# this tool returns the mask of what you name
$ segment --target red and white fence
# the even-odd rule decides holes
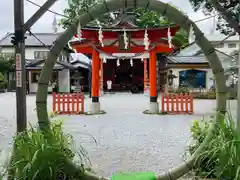
[[[162,97],[162,113],[175,114],[193,114],[193,96],[190,94],[176,94],[170,93],[168,94],[163,94]]]
[[[82,93],[63,93],[59,94],[55,93],[52,93],[53,108],[53,112],[57,114],[79,114],[84,113],[84,94]]]

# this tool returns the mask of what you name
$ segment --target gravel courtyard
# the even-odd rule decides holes
[[[65,131],[73,134],[77,148],[81,144],[87,151],[93,167],[100,175],[109,176],[117,171],[153,171],[159,173],[181,163],[190,135],[189,130],[192,120],[199,119],[213,114],[216,102],[212,100],[195,100],[194,105],[195,115],[179,115],[151,116],[142,114],[142,111],[147,109],[149,98],[144,95],[120,94],[106,95],[100,98],[102,109],[108,113],[104,115],[88,116],[59,116],[58,118],[64,120]],[[0,95],[0,149],[11,147],[11,140],[16,128],[15,115],[16,107],[15,102],[16,98],[14,93],[5,93]],[[27,98],[28,119],[31,124],[36,124],[35,100],[35,95],[28,95]],[[231,110],[234,112],[236,108],[236,101],[231,101]],[[48,106],[50,112],[51,110],[51,96],[48,97]],[[90,101],[89,98],[86,98],[86,110],[88,109]],[[97,141],[97,145],[91,137],[92,135]]]

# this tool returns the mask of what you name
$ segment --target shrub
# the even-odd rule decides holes
[[[190,92],[188,88],[186,87],[181,87],[177,89],[176,88],[175,93],[179,94],[182,93],[184,93],[182,94],[189,93]]]
[[[240,135],[235,128],[235,124],[230,116],[225,118],[225,121],[220,123],[219,130],[215,133],[214,137],[210,142],[208,147],[199,155],[198,160],[199,160],[198,169],[195,171],[197,175],[206,177],[207,178],[214,178],[226,180],[239,180],[240,178]],[[210,122],[202,121],[194,121],[193,126],[192,124],[191,130],[193,141],[188,150],[192,154],[199,147],[203,140],[206,136],[207,132]]]
[[[205,92],[193,93],[193,97],[196,99],[216,99],[216,93],[213,91],[208,91],[210,92]],[[236,99],[237,95],[237,93],[232,92],[228,92],[227,95],[227,97],[229,100]]]
[[[0,89],[5,89],[6,87],[6,83],[3,75],[0,71]]]
[[[14,155],[11,163],[10,168],[14,169],[15,173],[15,179],[65,179],[69,179],[76,178],[81,179],[80,177],[83,173],[83,165],[80,174],[73,174],[71,169],[65,164],[67,159],[73,161],[75,154],[73,150],[73,143],[72,136],[67,134],[63,133],[62,126],[62,122],[57,122],[51,125],[51,131],[47,131],[43,134],[39,128],[30,128],[30,130],[15,137],[15,144]],[[78,154],[80,158],[82,164],[87,161],[86,156],[83,150],[80,151],[83,152]]]
[[[216,99],[216,93],[214,91],[210,91],[208,92],[204,92],[194,93],[193,95],[195,99]]]

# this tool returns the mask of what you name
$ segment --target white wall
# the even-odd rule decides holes
[[[229,55],[235,50],[238,50],[240,45],[238,42],[225,42],[224,44],[223,42],[223,47],[221,48],[215,48],[218,49],[220,51],[221,51]],[[231,43],[236,44],[236,47],[234,48],[230,48],[229,49],[228,44],[233,44]]]
[[[33,72],[29,72],[28,74],[29,78],[29,93],[36,93],[37,91],[38,83],[32,83],[31,77],[31,73]],[[48,92],[52,92],[52,86],[49,86],[48,88]]]
[[[59,92],[70,92],[70,73],[69,69],[63,69],[63,70],[58,72],[58,78],[59,88]]]
[[[207,39],[214,44],[220,44],[224,39],[223,46],[224,47],[219,48],[217,47],[215,48],[227,54],[229,54],[235,50],[238,50],[240,46],[239,40],[239,36],[237,35],[226,38],[228,37],[222,34],[216,33],[211,35],[206,35]],[[236,44],[236,47],[232,48],[227,45],[230,44]]]
[[[206,71],[206,89],[210,89],[213,84],[213,80],[210,79],[213,78],[213,74],[211,69],[195,69],[197,70]],[[178,77],[174,79],[173,82],[173,86],[177,88],[178,86],[179,88],[179,72],[182,71],[186,70],[190,69],[189,70],[193,68],[189,68],[187,69],[172,69],[173,73],[173,74],[177,76]]]
[[[49,49],[44,47],[37,47],[35,48],[26,48],[25,51],[25,59],[31,59],[29,60],[33,59],[32,60],[34,59],[34,51],[49,51]],[[14,53],[14,48],[10,47],[6,47],[2,48],[2,53]]]
[[[60,76],[59,81],[59,86],[61,86],[61,90],[63,90],[63,92],[70,92],[70,75],[69,70],[63,70],[62,74],[61,71],[59,72]],[[27,47],[25,50],[25,59],[32,60],[34,60],[34,52],[37,51],[49,51],[49,49],[44,47],[37,47],[31,48],[33,47]],[[31,78],[31,72],[29,72],[29,89],[30,93],[36,93],[38,84],[36,83],[32,83]],[[14,53],[14,48],[10,47],[5,47],[1,49],[2,54],[3,53]],[[52,87],[50,86],[49,85],[48,92],[52,92]],[[54,66],[58,66],[60,65],[56,65]],[[68,90],[68,91],[65,90],[69,89]],[[67,77],[64,77],[65,76]]]

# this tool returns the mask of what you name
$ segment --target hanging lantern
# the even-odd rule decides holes
[[[100,23],[101,22],[97,20],[97,23],[99,27],[98,35],[98,39],[102,47],[104,47],[103,38],[103,34],[102,27]]]
[[[144,60],[145,59],[141,58],[141,62],[144,62]]]
[[[124,39],[124,43],[125,49],[128,49],[128,43],[129,43],[126,31],[124,28],[124,34],[123,32]]]
[[[147,27],[145,30],[144,37],[144,42],[145,50],[147,51],[149,48],[150,43],[149,40],[147,31]]]
[[[120,61],[121,60],[117,59],[117,66],[120,66]]]
[[[133,66],[133,59],[131,57],[130,61],[130,65]]]
[[[79,21],[77,29],[77,37],[80,42],[82,39],[82,34],[81,25],[80,21]]]
[[[168,38],[169,49],[170,48],[172,48],[172,38],[170,28],[169,26],[167,34]]]

